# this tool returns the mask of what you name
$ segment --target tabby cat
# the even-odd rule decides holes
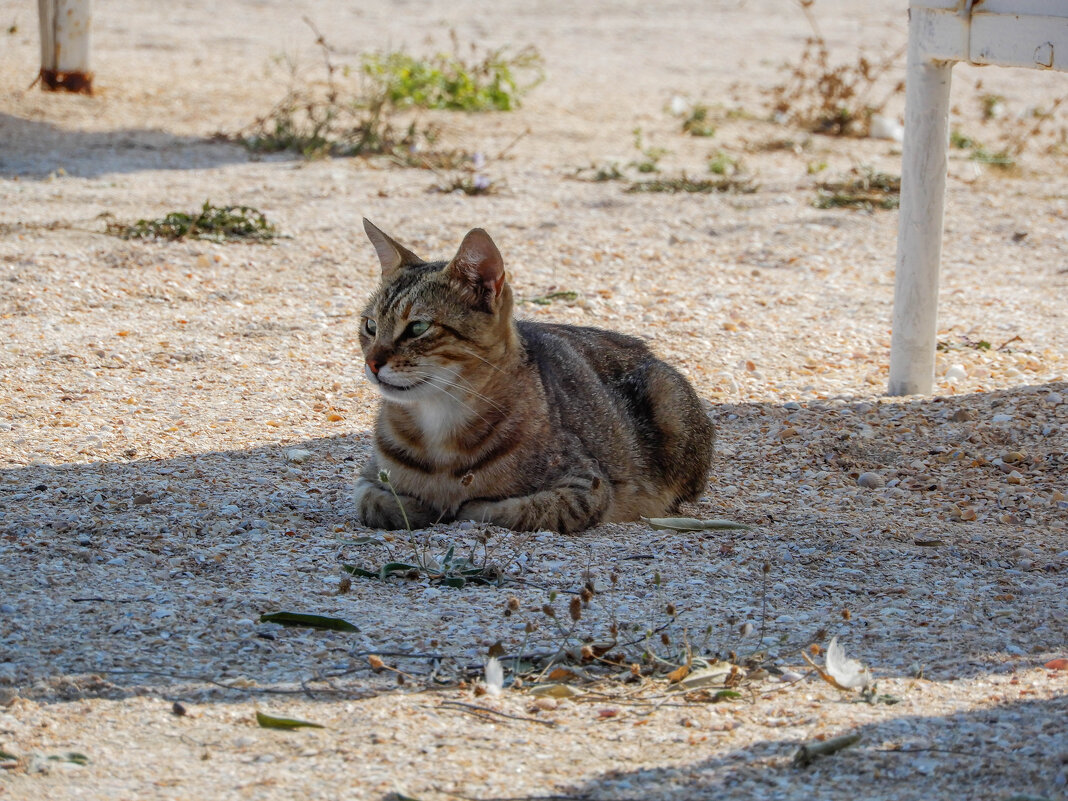
[[[363,309],[360,332],[366,375],[384,397],[374,434],[374,452],[357,483],[358,503],[364,525],[381,529],[420,528],[437,521],[476,520],[518,530],[579,531],[598,524],[673,513],[681,502],[698,499],[705,487],[713,449],[714,428],[694,390],[680,373],[656,357],[636,338],[595,328],[514,320],[512,294],[499,250],[484,229],[471,229],[451,261],[425,262],[364,219],[364,227],[382,264],[382,282]]]

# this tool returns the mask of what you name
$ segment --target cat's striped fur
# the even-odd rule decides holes
[[[360,339],[367,376],[384,397],[374,433],[374,453],[358,481],[359,509],[365,526],[389,529],[424,526],[440,520],[473,519],[519,530],[579,531],[603,522],[622,521],[674,512],[680,502],[696,500],[704,490],[713,448],[713,427],[691,385],[674,369],[658,359],[637,338],[594,328],[513,320],[513,297],[498,249],[483,229],[470,230],[452,261],[424,262],[365,220],[364,227],[382,262],[382,282],[362,312]],[[384,469],[393,490],[379,479]],[[403,514],[392,492],[400,496]]]

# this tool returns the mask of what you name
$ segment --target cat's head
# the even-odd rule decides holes
[[[512,293],[506,279],[502,256],[488,234],[480,228],[472,229],[464,238],[455,256],[449,261],[426,262],[364,219],[364,228],[382,264],[382,281],[363,309],[360,327],[360,343],[365,359],[365,374],[388,402],[407,403],[441,399],[447,395],[458,399],[477,390],[506,351],[513,346],[515,334],[512,319]]]

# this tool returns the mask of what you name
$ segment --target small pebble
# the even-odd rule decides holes
[[[861,474],[857,479],[857,484],[862,487],[870,489],[878,489],[885,486],[885,481],[882,476],[875,472],[868,471]]]
[[[962,365],[956,364],[948,368],[944,376],[945,380],[950,383],[957,383],[963,380],[967,377],[967,373],[965,369]]]
[[[107,565],[114,566],[122,566],[126,564],[126,559],[123,557],[114,557],[106,562]]]
[[[1013,421],[1013,416],[1009,414],[1001,413],[997,413],[991,418],[992,422],[997,423],[1004,423]]]
[[[803,407],[797,402],[793,401],[790,401],[783,404],[783,408],[787,410],[794,411],[799,410]]]
[[[0,605],[0,613],[7,614],[14,614],[18,609],[12,604],[8,603],[4,603]]]
[[[303,464],[313,457],[313,452],[305,449],[295,448],[285,450],[285,458],[289,461],[295,464]]]
[[[1046,395],[1045,401],[1052,405],[1057,405],[1063,403],[1063,396],[1058,392],[1051,392]]]

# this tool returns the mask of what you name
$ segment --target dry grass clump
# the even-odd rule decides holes
[[[872,116],[883,111],[890,99],[904,90],[904,80],[898,80],[879,97],[875,94],[890,69],[899,64],[904,50],[900,49],[876,60],[861,50],[852,61],[833,63],[829,47],[820,31],[812,10],[816,0],[799,0],[799,4],[812,30],[798,63],[787,66],[788,78],[785,83],[771,89],[769,93],[773,112],[776,118],[813,132],[830,135],[863,137],[868,135]]]

